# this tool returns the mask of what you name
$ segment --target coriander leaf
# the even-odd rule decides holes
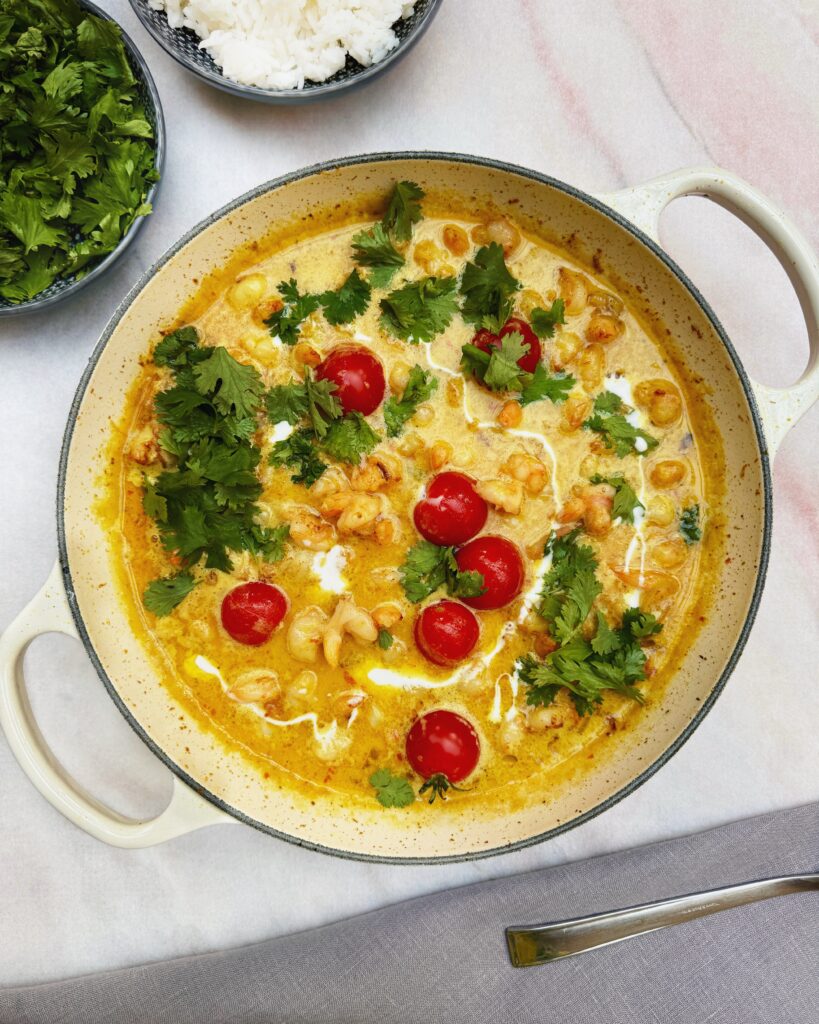
[[[392,633],[383,628],[378,631],[377,641],[379,648],[383,650],[387,650],[391,648],[394,642],[394,637]]]
[[[644,505],[640,501],[632,487],[621,474],[606,477],[596,473],[590,479],[591,484],[607,484],[615,489],[611,514],[613,519],[619,518],[628,523],[634,523],[634,513],[636,509],[644,509]]]
[[[532,376],[523,386],[519,400],[520,404],[524,406],[543,399],[548,399],[557,404],[565,401],[577,381],[572,376],[561,372],[551,374],[542,363],[538,363]]]
[[[586,420],[583,425],[585,429],[593,430],[601,435],[607,448],[612,449],[621,458],[633,453],[643,455],[655,448],[659,443],[657,439],[630,423],[624,414],[627,408],[616,394],[609,392],[603,392],[595,399],[593,415]]]
[[[299,293],[296,279],[292,278],[287,282],[281,282],[278,289],[283,302],[283,308],[273,313],[264,322],[268,328],[272,337],[278,337],[284,344],[292,346],[296,344],[301,326],[304,320],[320,307],[320,296]]]
[[[533,309],[530,316],[530,321],[532,328],[539,338],[550,338],[554,335],[556,326],[566,324],[564,299],[556,298],[548,310],[538,307]]]
[[[365,311],[369,303],[371,295],[371,285],[354,269],[338,290],[324,292],[319,298],[326,318],[330,324],[335,325],[346,324]]]
[[[273,385],[266,394],[265,401],[266,412],[270,422],[274,424],[284,422],[295,425],[307,415],[308,408],[306,394],[303,384],[297,383],[286,385]]]
[[[591,641],[592,650],[599,655],[609,654],[617,650],[619,643],[616,633],[609,625],[605,615],[599,609],[597,612],[597,627],[595,635]]]
[[[399,569],[402,586],[407,597],[413,603],[418,603],[444,585],[451,596],[469,597],[481,596],[485,589],[483,576],[478,572],[459,572],[453,548],[439,546],[427,541],[421,541],[408,551],[405,561]]]
[[[276,562],[281,560],[285,553],[285,546],[290,534],[290,525],[285,523],[272,528],[267,528],[255,525],[251,532],[248,545],[249,550],[260,555],[268,562]]]
[[[407,778],[392,775],[388,769],[380,769],[370,776],[369,782],[376,790],[376,798],[383,807],[404,807],[414,802],[415,794]]]
[[[638,608],[629,608],[623,613],[622,628],[627,630],[635,639],[645,639],[662,631],[663,626],[651,612],[643,612]]]
[[[398,241],[408,241],[412,234],[412,225],[422,219],[420,200],[424,198],[425,193],[421,187],[410,181],[399,181],[395,186],[389,202],[387,210],[382,220],[383,227]]]
[[[382,223],[377,223],[371,229],[358,232],[352,239],[354,261],[360,266],[370,268],[369,280],[372,287],[383,288],[388,286],[397,270],[404,265],[404,257],[393,245]]]
[[[552,635],[561,643],[565,643],[578,633],[590,611],[595,598],[602,590],[595,576],[597,561],[591,548],[578,543],[579,529],[560,537],[553,533],[546,546],[546,554],[552,554],[552,563],[543,580],[540,595],[539,613],[549,624]]]
[[[400,434],[405,424],[417,411],[419,404],[428,400],[438,387],[438,380],[433,374],[416,365],[411,368],[403,394],[400,400],[392,396],[384,403],[384,415],[388,437],[395,437]]]
[[[355,465],[359,463],[364,455],[369,454],[382,438],[371,428],[360,412],[351,412],[331,423],[323,440],[323,448],[330,455],[340,461]]]
[[[291,480],[309,487],[319,479],[327,468],[327,464],[320,458],[315,446],[315,437],[310,429],[303,429],[295,432],[287,438],[274,444],[269,455],[269,463],[274,466],[286,466],[294,470]]]
[[[410,283],[390,292],[380,303],[381,313],[380,321],[385,330],[397,337],[412,343],[429,342],[438,334],[448,327],[457,308],[456,292],[457,282],[454,277],[439,278],[427,277]]]
[[[701,539],[702,535],[702,530],[700,524],[700,508],[698,503],[684,508],[679,517],[679,531],[684,540],[687,545],[692,545]]]
[[[42,215],[42,205],[39,199],[22,195],[15,195],[7,190],[0,203],[0,226],[4,227],[22,243],[24,255],[43,246],[53,246],[61,244],[65,239],[61,231],[47,224]]]
[[[508,319],[512,309],[511,296],[520,288],[520,284],[509,271],[505,264],[503,248],[494,242],[477,250],[473,261],[466,264],[461,277],[460,288],[462,299],[461,311],[465,320],[479,327],[484,327],[497,332]]]
[[[462,347],[462,368],[492,390],[520,390],[532,380],[532,375],[521,369],[518,363],[528,352],[530,347],[523,339],[519,332],[512,332],[500,338],[497,345],[493,344],[487,352],[469,342]]]
[[[295,381],[288,385],[278,385],[271,388],[266,395],[266,408],[268,417],[272,423],[287,422],[294,425],[304,418],[309,419],[313,431],[320,440],[325,436],[329,428],[329,422],[342,416],[342,407],[335,395],[338,386],[333,382],[326,380],[315,380],[307,367],[303,383]]]
[[[157,366],[166,367],[182,367],[188,364],[192,354],[198,349],[198,333],[195,327],[187,326],[166,335],[155,347],[153,353],[153,361]],[[206,350],[201,350],[202,354],[207,355]]]
[[[212,349],[208,358],[198,364],[194,370],[194,375],[197,388],[202,395],[211,395],[213,403],[219,411],[225,414],[234,413],[238,416],[252,416],[258,410],[262,393],[264,389],[260,374],[253,366],[240,363],[232,357],[224,347],[219,346]]]
[[[188,572],[181,572],[175,576],[152,581],[148,586],[143,596],[144,603],[147,609],[159,617],[167,616],[196,586],[195,578]]]

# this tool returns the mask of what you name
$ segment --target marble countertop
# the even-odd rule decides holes
[[[814,0],[683,0],[675,4],[652,0],[504,0],[502,18],[495,0],[448,0],[413,54],[374,85],[332,102],[296,108],[265,107],[227,96],[204,85],[172,61],[139,26],[126,0],[100,0],[139,45],[158,82],[168,126],[168,159],[156,213],[114,271],[79,296],[41,315],[0,322],[0,430],[3,485],[0,489],[0,628],[7,624],[44,581],[56,556],[54,501],[58,455],[68,407],[88,356],[117,303],[146,268],[187,229],[228,200],[267,179],[326,158],[378,150],[443,149],[491,156],[529,166],[593,192],[622,188],[683,165],[716,164],[732,170],[769,195],[819,248],[819,16]],[[639,790],[602,816],[548,843],[514,854],[462,865],[414,867],[352,863],[296,848],[245,827],[207,829],[151,850],[128,852],[101,845],[61,818],[32,788],[0,738],[0,921],[0,984],[30,982],[238,944],[323,923],[421,893],[635,845],[767,810],[819,799],[819,626],[818,409],[814,408],[785,440],[774,467],[775,515],[771,566],[758,620],[732,680],[708,718],[673,760]],[[806,333],[793,292],[775,258],[736,219],[701,199],[675,202],[663,219],[662,241],[713,305],[754,377],[781,386],[795,379],[806,361]],[[81,782],[126,815],[154,815],[170,796],[170,775],[133,733],[106,695],[79,643],[47,636],[35,642],[27,658],[31,704],[55,753]]]

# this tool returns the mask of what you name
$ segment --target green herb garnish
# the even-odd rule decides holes
[[[340,461],[355,465],[359,464],[363,456],[369,454],[381,439],[379,434],[371,428],[361,413],[351,412],[331,424],[322,442],[323,449],[331,456]]]
[[[702,530],[700,524],[700,508],[698,504],[694,504],[683,509],[679,517],[679,531],[684,540],[687,545],[691,545],[699,541],[702,536]]]
[[[477,572],[461,572],[458,568],[453,547],[442,547],[427,541],[421,541],[409,550],[405,561],[399,570],[403,589],[408,600],[416,604],[445,585],[450,596],[467,597],[478,597],[485,591],[483,575]]]
[[[385,650],[389,650],[392,646],[394,642],[394,635],[389,631],[383,628],[378,630],[377,643],[380,649]]]
[[[421,187],[410,181],[399,181],[395,186],[389,202],[387,210],[382,220],[382,225],[390,235],[399,241],[409,241],[412,234],[412,225],[422,219],[420,200],[424,198],[425,193]]]
[[[591,484],[607,484],[615,489],[611,514],[613,519],[619,518],[628,523],[634,523],[634,511],[639,508],[643,510],[645,506],[641,503],[631,485],[627,482],[622,474],[618,474],[607,477],[595,473],[590,479]]]
[[[538,307],[533,309],[530,316],[530,322],[533,329],[539,338],[551,338],[554,334],[557,326],[565,324],[565,305],[563,299],[559,298],[553,302],[548,310]]]
[[[288,282],[281,282],[278,289],[283,305],[282,309],[275,312],[264,321],[269,330],[272,337],[278,337],[284,344],[292,346],[296,344],[303,321],[320,307],[320,301],[318,296],[300,293],[295,279],[291,278]]]
[[[295,432],[285,439],[273,444],[269,457],[269,463],[274,466],[284,466],[292,468],[291,481],[310,487],[323,475],[328,465],[319,457],[314,433],[308,427]]]
[[[457,281],[454,277],[443,278],[427,277],[406,284],[390,292],[380,303],[381,313],[380,321],[385,330],[397,337],[412,343],[429,342],[449,325],[457,309],[456,291]]]
[[[520,390],[531,377],[518,364],[518,360],[526,356],[530,348],[529,344],[523,341],[522,335],[518,332],[512,332],[501,337],[499,346],[490,346],[489,353],[470,343],[463,345],[461,365],[464,370],[480,381],[491,390]]]
[[[400,434],[405,424],[416,412],[420,404],[428,400],[438,387],[438,379],[432,374],[415,364],[410,371],[407,383],[402,396],[400,400],[393,396],[388,399],[384,406],[384,415],[388,437],[395,437]]]
[[[385,228],[382,223],[376,223],[372,228],[357,233],[352,240],[353,256],[357,264],[370,270],[369,279],[371,286],[377,288],[384,288],[388,286],[397,270],[404,265],[404,257],[393,245]]]
[[[349,323],[357,316],[365,312],[371,296],[371,285],[354,269],[338,289],[324,292],[318,298],[323,308],[324,314],[328,322],[332,325],[337,325]]]
[[[512,297],[521,285],[509,271],[505,264],[503,248],[494,242],[477,250],[473,261],[466,264],[461,277],[460,288],[462,299],[461,311],[465,320],[477,326],[498,332],[512,312]]]
[[[337,387],[333,381],[313,379],[310,369],[306,369],[303,382],[295,381],[288,385],[276,385],[269,390],[266,397],[267,416],[272,423],[286,422],[295,425],[305,418],[309,420],[312,430],[318,438],[323,438],[329,429],[330,422],[342,416],[342,408],[335,394]]]
[[[538,363],[529,380],[524,383],[518,400],[521,405],[525,406],[539,400],[548,399],[557,404],[565,401],[576,382],[574,377],[563,372],[549,373],[542,363]]]
[[[370,784],[376,789],[376,798],[381,805],[388,808],[393,807],[404,807],[414,802],[415,794],[407,778],[392,775],[388,769],[380,769],[372,774],[369,779]]]
[[[167,615],[194,589],[196,582],[192,574],[188,572],[183,572],[171,577],[154,580],[148,586],[143,596],[145,607],[157,616],[162,617]]]
[[[33,298],[60,277],[83,277],[95,262],[115,248],[137,218],[152,212],[145,196],[156,179],[154,134],[117,25],[85,10],[72,0],[18,0],[1,5],[0,21],[0,296],[15,304]]]
[[[627,420],[625,414],[628,408],[614,392],[603,392],[595,398],[593,415],[584,422],[583,426],[600,434],[607,448],[614,450],[620,458],[633,453],[644,455],[658,446],[659,441],[641,429],[636,427]]]

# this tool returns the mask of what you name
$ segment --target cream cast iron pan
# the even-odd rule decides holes
[[[305,846],[354,858],[413,862],[469,859],[515,849],[552,836],[608,808],[651,776],[684,742],[714,703],[742,650],[759,601],[767,562],[771,522],[770,459],[790,427],[819,395],[819,268],[805,240],[764,197],[736,177],[717,169],[685,169],[617,193],[593,197],[538,173],[488,160],[451,154],[407,153],[353,158],[313,167],[263,185],[220,210],[190,232],[147,273],[117,310],[95,351],[77,393],[66,430],[59,474],[57,517],[60,558],[46,584],[0,639],[0,720],[14,754],[33,783],[56,809],[90,834],[116,847],[149,847],[206,825],[241,821]],[[351,810],[320,793],[311,804],[274,779],[264,781],[233,751],[197,727],[179,730],[184,708],[175,708],[116,599],[104,532],[93,516],[94,489],[110,427],[138,370],[138,359],[160,327],[172,321],[196,279],[223,265],[237,246],[354,197],[386,193],[396,179],[416,180],[426,189],[479,201],[484,197],[589,262],[596,256],[637,304],[658,312],[683,350],[687,365],[713,385],[715,415],[725,442],[727,506],[732,512],[726,563],[716,584],[717,611],[704,626],[659,706],[641,714],[639,727],[622,734],[615,755],[573,784],[533,785],[532,802],[517,813],[458,814],[455,800],[423,818],[384,810],[373,800]],[[658,218],[669,201],[686,194],[707,196],[745,221],[779,257],[797,291],[808,325],[811,362],[800,380],[790,388],[775,389],[750,381],[711,309],[657,243]],[[23,654],[34,637],[47,632],[60,632],[81,640],[111,696],[134,729],[176,775],[171,803],[156,819],[126,820],[81,789],[54,760],[32,716],[23,678]]]

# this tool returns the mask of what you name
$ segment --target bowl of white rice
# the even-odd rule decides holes
[[[236,95],[271,103],[305,102],[337,94],[346,89],[370,81],[400,59],[425,32],[442,0],[130,0],[132,8],[146,29],[175,60],[213,86]]]

